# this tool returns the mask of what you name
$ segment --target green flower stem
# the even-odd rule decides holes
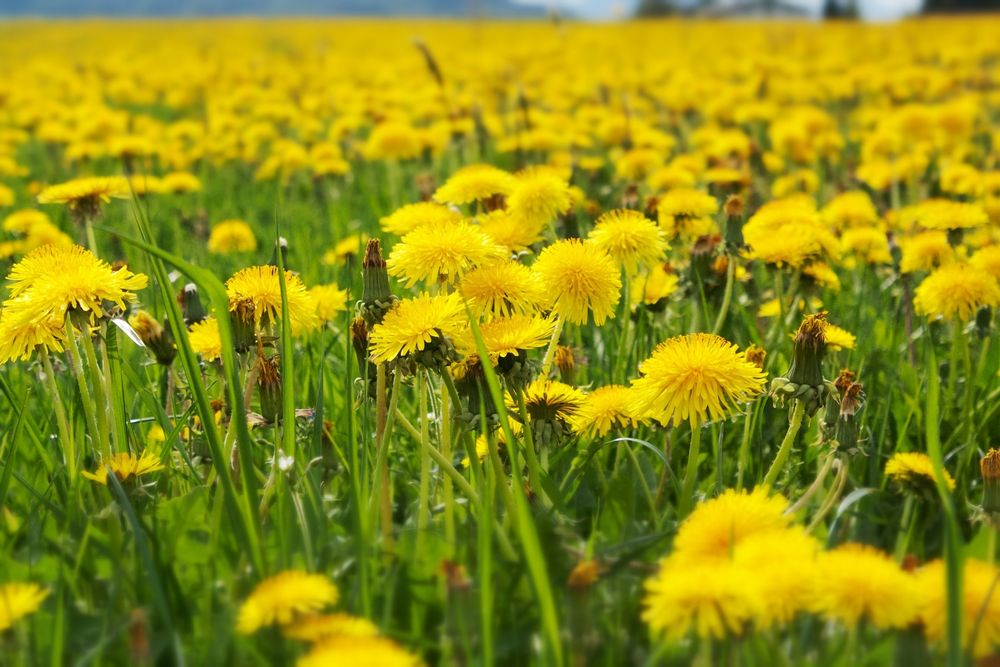
[[[796,400],[786,433],[773,462],[766,474],[763,481],[763,485],[768,486],[773,486],[784,467],[791,451],[795,438],[802,424],[805,410],[805,406],[804,402]]]
[[[418,496],[417,528],[415,554],[422,554],[424,538],[427,527],[429,512],[430,478],[430,468],[431,460],[429,452],[429,445],[421,447],[420,458],[420,475]],[[427,391],[430,387],[430,383],[426,381],[426,373],[417,373],[416,388],[418,392],[420,443],[429,443],[429,433]]]
[[[456,542],[454,487],[453,476],[447,474],[443,481],[444,517],[445,540],[450,554],[452,555]],[[441,455],[450,464],[452,453],[451,449],[450,412],[450,405],[446,387],[441,386],[440,411],[441,415],[439,429],[441,445]],[[397,419],[401,418],[397,414]]]
[[[726,281],[722,303],[711,333],[719,334],[726,320],[731,304],[734,288],[735,278],[736,260],[735,256],[730,255],[728,258]]]
[[[52,401],[57,423],[57,427],[65,458],[70,487],[75,486],[77,478],[77,465],[75,444],[69,427],[64,405],[59,391],[48,350],[42,345],[41,352],[45,384]]]
[[[100,431],[96,417],[97,413],[92,394],[88,386],[78,346],[76,340],[76,332],[68,316],[65,323],[66,339],[66,349],[69,357],[71,370],[77,383],[83,408],[88,430],[95,448],[101,452],[102,460],[107,461],[110,456],[110,451],[105,434]]]
[[[517,397],[519,414],[523,425],[524,447],[525,455],[528,471],[529,483],[533,491],[545,502],[550,502],[541,483],[541,471],[535,448],[533,433],[525,402],[523,391],[516,389],[514,393]]]
[[[110,408],[108,396],[92,339],[88,332],[82,330],[79,337],[83,342],[83,349],[86,356],[88,369],[90,376],[90,388],[93,393],[93,398],[96,408],[95,412],[98,431],[96,437],[98,437],[102,447],[102,454],[110,456],[111,452],[111,430],[109,425],[108,412]]]
[[[551,368],[555,353],[562,330],[563,326],[563,318],[557,317],[552,335],[545,353],[540,374],[540,378],[546,378]]]
[[[455,468],[450,459],[444,456],[442,452],[433,447],[428,441],[424,440],[420,431],[397,409],[395,417],[401,426],[426,450],[429,457],[438,464],[448,479],[452,480],[462,494],[466,496],[473,505],[479,505],[479,496],[463,475]]]
[[[744,477],[746,471],[749,458],[749,448],[752,431],[752,424],[755,411],[750,409],[745,416],[743,433],[738,454],[737,473],[737,479],[736,486],[737,490],[742,490]]]
[[[897,535],[896,544],[894,550],[894,557],[897,562],[901,562],[906,553],[913,534],[916,521],[914,509],[915,505],[913,494],[907,494],[904,503],[902,518],[899,525],[902,529]]]
[[[678,518],[682,519],[687,516],[694,504],[694,496],[697,479],[698,460],[700,452],[701,426],[693,417],[690,421],[691,437],[685,475],[683,482],[681,494],[678,505]]]

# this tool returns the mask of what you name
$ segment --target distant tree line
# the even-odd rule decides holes
[[[778,0],[736,0],[721,7],[718,0],[695,0],[691,2],[678,2],[674,0],[640,0],[635,13],[638,18],[652,18],[670,16],[678,14],[728,15],[751,14],[785,14],[806,13],[803,8]],[[969,13],[981,13],[1000,11],[1000,0],[923,0],[922,14]],[[824,0],[822,10],[823,18],[834,19],[856,19],[859,15],[858,0]]]

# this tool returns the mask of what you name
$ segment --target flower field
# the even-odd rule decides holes
[[[382,667],[429,665],[988,665],[1000,655],[1000,567],[995,563],[1000,507],[1000,111],[1000,20],[977,17],[880,25],[761,22],[620,22],[209,21],[0,23],[0,495],[0,665],[276,665]]]

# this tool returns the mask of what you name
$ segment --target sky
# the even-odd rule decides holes
[[[637,0],[513,0],[521,4],[533,5],[568,10],[579,16],[598,20],[614,18],[628,12],[637,4]],[[894,20],[913,12],[921,5],[920,0],[858,0],[863,17],[869,20],[882,21]],[[818,13],[823,0],[791,0]]]

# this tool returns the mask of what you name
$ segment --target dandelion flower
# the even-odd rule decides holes
[[[26,295],[8,300],[0,310],[0,364],[19,359],[26,360],[40,347],[52,352],[62,352],[66,334],[63,320],[56,317],[39,317],[35,314],[32,302]]]
[[[519,314],[508,317],[497,318],[480,325],[480,334],[493,362],[507,355],[515,355],[522,351],[543,347],[548,343],[556,325],[553,319]],[[470,329],[456,340],[460,349],[467,354],[477,354],[477,347]]]
[[[995,244],[978,249],[970,258],[970,264],[1000,280],[1000,244]]]
[[[236,630],[242,634],[251,634],[263,627],[274,625],[287,625],[304,616],[311,615],[337,602],[339,595],[338,589],[326,576],[319,574],[312,574],[297,570],[289,570],[268,578],[258,584],[239,609]]]
[[[387,638],[377,637],[361,637],[342,636],[320,641],[313,646],[311,650],[297,661],[297,667],[329,667],[334,666],[367,667],[421,667],[422,661],[417,657]]]
[[[441,204],[433,202],[421,202],[402,206],[391,214],[382,218],[380,222],[381,227],[387,232],[403,236],[422,226],[429,225],[454,224],[464,221],[461,213]]]
[[[900,568],[888,554],[866,545],[848,543],[820,555],[818,563],[814,603],[815,611],[852,628],[863,620],[880,629],[905,628],[916,618],[920,608],[920,595],[915,578]]]
[[[520,263],[506,259],[487,263],[468,272],[462,278],[459,290],[468,301],[474,313],[494,317],[504,317],[514,314],[528,314],[537,310],[545,297],[545,291],[538,274]]]
[[[423,225],[406,234],[393,249],[387,261],[389,273],[404,280],[407,286],[411,287],[421,280],[431,284],[455,282],[463,274],[477,266],[502,257],[507,253],[493,242],[490,238],[475,226],[464,221]]]
[[[513,253],[524,251],[541,240],[544,224],[530,223],[506,210],[498,209],[478,217],[479,228],[491,238],[493,242]]]
[[[824,336],[826,344],[831,350],[854,349],[856,344],[856,337],[848,331],[838,326],[828,323],[824,330]]]
[[[987,224],[989,220],[987,214],[979,205],[942,199],[929,199],[900,211],[900,219],[903,224],[915,224],[926,229],[937,230],[965,229],[977,227]]]
[[[667,248],[664,232],[641,213],[633,210],[619,209],[604,214],[597,220],[594,228],[588,235],[589,241],[604,251],[627,270],[630,275],[640,267],[650,267],[660,260]]]
[[[103,314],[106,302],[124,310],[126,301],[134,301],[136,297],[134,292],[147,286],[147,277],[142,274],[134,274],[126,268],[115,269],[80,246],[45,245],[32,251],[13,267],[8,277],[10,294],[14,297],[22,296],[26,299],[17,302],[18,306],[30,309],[39,320],[51,318],[61,321],[69,310],[88,313],[92,321]]]
[[[573,420],[585,399],[585,394],[578,389],[560,382],[539,377],[524,389],[524,398],[527,415],[537,435],[542,431],[551,429],[551,433],[558,434],[570,431]],[[519,407],[513,397],[507,394],[507,407],[514,418],[520,421]]]
[[[226,283],[230,311],[236,313],[246,313],[248,322],[251,318],[255,326],[267,326],[280,323],[282,306],[280,279],[278,267],[271,265],[249,267],[236,272]],[[284,274],[289,318],[294,330],[308,330],[314,328],[318,323],[315,306],[299,276],[287,270]]]
[[[15,622],[37,611],[41,604],[49,594],[47,590],[34,583],[10,582],[12,583],[0,584],[0,632],[4,632],[13,626]]]
[[[992,654],[1000,641],[1000,572],[995,565],[967,557],[963,566],[961,607],[962,617],[962,646],[971,652],[975,658],[984,658]],[[922,598],[920,619],[927,639],[932,642],[940,642],[945,638],[947,625],[947,590],[945,566],[942,560],[935,560],[919,570],[916,575]],[[973,644],[973,631],[976,639]]]
[[[47,187],[39,193],[37,199],[41,204],[58,203],[64,204],[72,211],[87,215],[93,215],[98,211],[101,205],[109,202],[111,198],[130,198],[130,184],[124,177],[85,177]]]
[[[485,201],[499,195],[505,197],[511,193],[515,186],[515,178],[510,173],[488,164],[476,164],[463,167],[452,174],[444,184],[438,188],[434,194],[434,200],[441,202],[446,202],[460,205],[478,201]]]
[[[967,264],[951,264],[937,269],[921,282],[914,292],[914,306],[916,311],[931,318],[957,319],[963,322],[967,321],[982,307],[995,307],[1000,305],[1000,287],[996,278],[986,272]]]
[[[109,466],[121,484],[127,484],[144,475],[164,469],[159,456],[147,451],[138,456],[128,453],[119,453],[112,455],[110,459],[103,461],[95,473],[85,471],[81,473],[86,478],[103,485],[107,485],[107,470]]]
[[[424,294],[397,302],[380,323],[374,326],[369,335],[371,358],[376,362],[386,362],[424,350],[431,342],[446,336],[454,339],[467,325],[465,307],[460,295],[453,294],[432,296]]]
[[[321,285],[313,287],[308,290],[311,299],[315,305],[316,315],[320,321],[324,323],[333,321],[345,311],[347,306],[348,291],[334,284],[329,285]]]
[[[557,241],[544,249],[532,267],[541,278],[551,296],[553,310],[571,323],[586,324],[588,317],[588,312],[592,312],[596,324],[601,325],[614,314],[614,309],[620,299],[621,278],[619,270],[614,261],[603,250],[575,239]]]
[[[215,225],[211,230],[207,245],[209,252],[217,254],[248,253],[257,250],[257,240],[252,230],[247,223],[241,220],[225,220]]]
[[[633,415],[631,389],[620,385],[608,385],[594,390],[588,394],[572,419],[573,427],[576,432],[589,437],[602,437],[615,428],[635,427],[641,421]]]
[[[821,214],[825,222],[835,228],[845,229],[850,228],[871,228],[878,220],[878,214],[874,205],[869,196],[866,192],[858,190],[841,193],[835,197],[822,209]]]
[[[821,548],[820,542],[801,527],[793,526],[783,529],[758,531],[746,536],[732,549],[732,561],[752,572],[763,592],[763,606],[755,620],[755,626],[763,628],[791,622],[797,614],[809,609],[813,600],[818,558]]]
[[[890,264],[892,260],[889,243],[884,231],[874,227],[852,227],[845,230],[840,239],[841,245],[844,250],[854,254],[871,264]]]
[[[787,515],[788,501],[779,494],[772,495],[766,487],[757,487],[752,492],[728,489],[720,496],[700,503],[681,525],[674,543],[676,557],[691,562],[730,558],[731,551],[752,535],[786,529],[790,525],[791,517]]]
[[[220,358],[222,353],[222,345],[218,322],[215,317],[208,317],[190,326],[188,334],[189,342],[195,353],[202,357],[205,362],[211,362]]]
[[[658,572],[645,582],[646,593],[643,602],[642,619],[654,633],[674,642],[693,633],[703,639],[723,639],[728,636],[740,636],[753,619],[762,613],[766,596],[760,589],[753,571],[729,561],[717,563],[690,563],[668,558],[661,563]]]
[[[290,624],[282,626],[282,632],[287,638],[310,642],[315,642],[336,637],[368,638],[378,635],[378,628],[368,619],[353,616],[343,613],[309,615],[294,619]]]
[[[902,488],[918,493],[934,493],[935,486],[934,467],[930,457],[926,454],[919,452],[896,452],[885,465],[885,475],[896,483]],[[950,491],[955,489],[955,482],[948,472],[944,471],[945,482]]]
[[[686,236],[691,236],[691,227],[699,221],[709,220],[719,209],[718,200],[707,192],[686,188],[676,188],[669,191],[660,198],[657,204],[657,210],[659,223],[669,237],[679,234]]]
[[[900,271],[905,274],[920,271],[927,271],[937,267],[946,265],[955,261],[955,251],[948,242],[946,232],[940,231],[928,231],[900,240],[901,255],[900,262]]]
[[[642,304],[649,306],[659,306],[669,297],[676,292],[679,284],[679,276],[671,270],[668,265],[657,263],[649,271],[646,275],[641,275],[633,278],[634,286],[631,290],[632,307]]]
[[[749,401],[763,390],[765,376],[761,369],[748,361],[744,352],[740,352],[735,345],[715,334],[697,333],[672,338],[660,344],[649,358],[638,366],[643,376],[633,382],[636,415],[647,415],[664,425],[672,424],[676,426],[685,420],[703,424],[708,418],[721,419],[732,413],[738,404]]]
[[[561,213],[565,212],[571,207],[572,201],[569,187],[565,180],[553,169],[537,166],[523,170],[515,175],[515,182],[507,201],[509,211],[529,224],[536,225],[544,225],[550,223]]]

